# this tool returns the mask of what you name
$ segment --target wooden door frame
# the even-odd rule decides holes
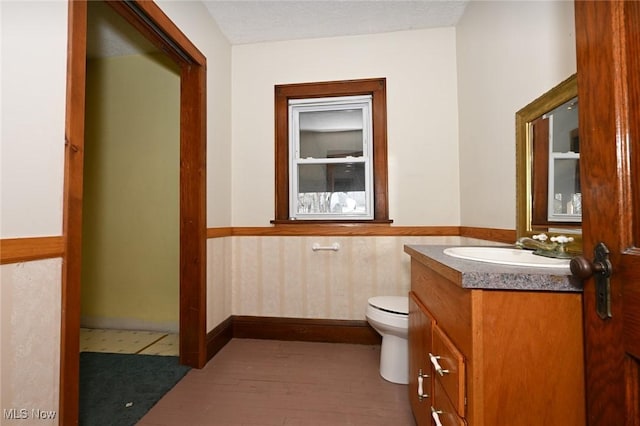
[[[162,11],[156,4],[150,1],[108,1],[108,4],[147,38],[172,58],[180,67],[181,88],[180,101],[180,352],[180,363],[202,369],[206,361],[206,58]],[[59,411],[59,424],[70,425],[78,424],[79,404],[79,353],[83,178],[86,66],[87,12],[87,0],[69,1],[68,25],[67,93],[66,100],[63,220],[64,253],[62,270]]]

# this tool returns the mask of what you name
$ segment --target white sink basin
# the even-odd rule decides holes
[[[550,258],[533,254],[534,253],[528,250],[498,247],[474,247],[467,246],[463,247],[452,247],[444,250],[444,254],[454,257],[463,259],[496,264],[508,265],[525,267],[546,268],[563,268],[569,271],[570,259],[562,259]]]

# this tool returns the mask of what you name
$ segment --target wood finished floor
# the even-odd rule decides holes
[[[295,426],[338,426],[342,425],[391,426],[410,426],[415,425],[410,409],[407,386],[389,383],[380,377],[378,371],[380,346],[242,339],[232,339],[202,370],[193,369],[140,420],[139,426],[173,426],[177,425],[264,426],[278,425]]]

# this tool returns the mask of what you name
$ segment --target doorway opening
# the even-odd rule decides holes
[[[83,192],[83,227],[81,297],[81,351],[98,352],[178,355],[179,309],[179,138],[180,70],[177,64],[145,38],[102,1],[90,1],[88,5]]]
[[[180,69],[180,113],[179,222],[179,279],[180,283],[179,322],[180,337],[179,341],[180,363],[201,369],[207,361],[206,346],[206,169],[205,163],[206,137],[206,59],[175,25],[152,1],[108,1],[109,5],[147,39],[171,58]],[[69,2],[69,18],[66,127],[65,147],[64,219],[63,228],[65,247],[62,275],[61,363],[60,376],[60,424],[78,424],[79,376],[79,349],[82,253],[83,185],[84,156],[87,14],[87,1]]]

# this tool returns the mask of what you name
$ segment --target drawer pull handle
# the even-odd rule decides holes
[[[430,377],[426,374],[422,374],[422,369],[419,369],[417,381],[418,381],[418,389],[417,391],[419,403],[420,402],[429,397],[429,395],[423,392],[423,380],[424,378],[428,378]]]
[[[441,357],[429,353],[429,357],[432,364],[435,370],[440,376],[444,376],[444,375],[449,373],[450,371],[441,367],[438,361]]]
[[[431,409],[432,417],[434,421],[436,426],[442,426],[442,424],[440,420],[439,415],[443,413],[441,410],[436,410],[432,405]]]

